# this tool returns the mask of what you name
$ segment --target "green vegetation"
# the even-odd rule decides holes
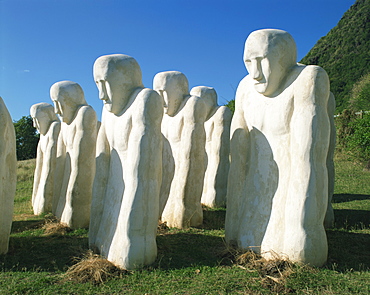
[[[357,116],[354,120],[350,122],[350,127],[353,131],[353,135],[348,138],[348,145],[351,150],[355,153],[358,158],[367,163],[367,168],[370,169],[370,112],[361,116]]]
[[[33,126],[33,119],[29,116],[22,116],[22,118],[14,122],[14,126],[16,135],[16,144],[17,160],[24,160],[31,159],[36,157],[38,141],[39,141],[39,135],[37,134],[37,130]]]
[[[241,260],[250,254],[238,257],[231,251],[227,251],[223,240],[225,209],[212,209],[204,208],[204,226],[187,230],[169,229],[163,225],[159,227],[157,239],[158,245],[158,259],[154,264],[142,270],[129,272],[110,271],[106,273],[107,280],[102,283],[98,280],[77,283],[73,277],[67,276],[67,270],[82,257],[88,255],[88,231],[82,229],[72,231],[62,227],[55,229],[50,216],[34,216],[31,209],[32,177],[35,160],[20,161],[18,165],[18,181],[14,219],[8,255],[0,255],[0,294],[7,294],[284,294],[288,293],[301,294],[368,294],[370,290],[370,181],[370,172],[363,169],[361,164],[346,154],[338,153],[335,158],[336,168],[336,188],[333,200],[336,218],[335,227],[327,231],[329,246],[329,261],[323,268],[316,268],[279,262],[267,264],[254,257]]]
[[[365,165],[366,169],[370,170],[370,113],[356,113],[353,111],[345,110],[341,115],[336,118],[337,132],[337,145],[341,150],[351,154],[355,158],[362,162]]]
[[[346,12],[338,23],[326,36],[322,37],[310,51],[301,61],[301,63],[311,65],[318,65],[324,68],[327,72],[329,76],[331,84],[331,91],[335,94],[337,105],[337,111],[341,112],[348,107],[351,91],[354,84],[370,73],[370,0],[357,0],[355,4]],[[370,102],[370,97],[367,95],[366,101]]]
[[[356,112],[364,110],[370,110],[370,72],[362,78],[356,83],[354,85],[351,94],[350,98],[349,107],[352,110],[356,111]]]
[[[232,114],[234,114],[235,108],[235,100],[230,100],[225,106],[229,107],[230,111],[231,109]]]

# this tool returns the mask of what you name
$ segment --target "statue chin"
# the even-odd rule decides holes
[[[112,104],[110,103],[104,103],[104,106],[107,111],[112,112]]]

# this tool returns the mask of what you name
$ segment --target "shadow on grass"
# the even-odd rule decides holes
[[[225,246],[223,238],[201,234],[185,233],[175,233],[173,234],[169,234],[157,236],[158,254],[158,258],[152,267],[168,270],[169,269],[178,269],[193,266],[216,266],[221,264],[222,256]]]
[[[328,263],[326,267],[340,271],[352,270],[362,271],[370,269],[370,234],[358,232],[353,232],[353,230],[365,230],[370,228],[370,211],[364,210],[336,209],[334,210],[335,222],[335,227],[331,229],[327,230],[328,244],[329,248]],[[362,195],[339,195],[344,198],[341,200],[344,202],[352,200],[366,199],[370,196]],[[352,196],[352,199],[347,198]]]
[[[9,243],[9,249],[8,253],[4,255],[0,255],[0,269],[3,271],[31,271],[48,271],[52,272],[61,271],[65,271],[67,268],[75,263],[74,258],[80,256],[82,252],[86,251],[88,247],[88,241],[86,237],[70,236],[31,236],[11,236]]]
[[[358,200],[365,200],[370,199],[370,195],[358,194],[334,194],[333,197],[332,202],[335,203],[340,203],[353,201]]]
[[[363,229],[370,228],[370,211],[364,210],[360,210],[340,209],[336,209],[334,210],[335,222],[335,228],[340,229],[344,229],[348,230],[355,229]]]
[[[45,224],[45,222],[44,218],[40,217],[39,219],[31,220],[14,221],[12,222],[12,226],[11,233],[17,233],[32,229],[39,228],[43,225]]]
[[[45,220],[39,219],[13,222],[12,235],[10,239],[8,255],[0,255],[0,270],[7,271],[46,271],[55,272],[64,271],[75,262],[74,257],[80,257],[88,248],[87,231],[74,231],[65,234],[46,236],[41,228]],[[204,211],[204,224],[198,228],[191,228],[187,230],[180,230],[172,229],[163,234],[157,235],[158,255],[156,262],[149,267],[166,270],[175,269],[180,269],[188,267],[230,265],[230,261],[225,255],[226,248],[223,237],[225,209],[206,209]],[[329,258],[327,268],[342,271],[351,269],[360,271],[370,269],[370,234],[354,233],[349,230],[369,228],[369,211],[361,210],[335,210],[336,228],[327,231],[329,247]]]
[[[329,248],[327,268],[332,269],[339,271],[346,271],[350,270],[361,271],[370,270],[370,235],[366,234],[357,233],[353,233],[347,232],[343,230],[337,230],[333,229],[327,231],[328,243]]]

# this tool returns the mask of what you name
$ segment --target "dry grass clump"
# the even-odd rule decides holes
[[[159,221],[158,223],[157,234],[160,235],[166,234],[168,232],[169,228],[167,225],[167,222],[163,222]]]
[[[271,291],[279,293],[282,292],[289,293],[294,291],[286,287],[286,283],[287,279],[294,271],[292,262],[285,258],[281,257],[275,253],[271,253],[272,259],[267,260],[260,255],[250,250],[244,252],[232,248],[228,250],[230,254],[229,258],[231,258],[234,264],[243,269],[247,271],[257,271],[262,279],[262,285],[270,289]]]
[[[72,281],[78,283],[84,283],[89,282],[95,284],[100,284],[106,282],[109,278],[116,277],[120,277],[128,271],[119,268],[115,266],[115,265],[99,255],[95,254],[89,249],[88,252],[81,258],[77,258],[78,262],[69,268],[64,275],[64,281]]]
[[[46,217],[45,215],[45,223],[42,228],[44,229],[44,235],[49,236],[60,235],[64,235],[73,230],[66,225],[62,223],[58,222],[58,221],[55,216],[51,215],[47,215]]]

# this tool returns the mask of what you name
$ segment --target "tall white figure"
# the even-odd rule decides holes
[[[16,185],[16,168],[17,164],[16,153],[16,143],[15,132],[12,120],[8,111],[2,98],[0,96],[0,254],[4,254],[8,252],[9,239],[12,222],[14,201]]]
[[[217,106],[217,94],[214,88],[203,86],[198,86],[191,89],[190,94],[202,98],[206,103],[208,112],[205,124],[206,140],[207,167],[205,173],[201,203],[212,208],[222,207],[226,207],[226,201],[227,183],[229,168],[230,134],[231,112],[229,108],[225,106]]]
[[[171,227],[186,228],[190,226],[198,226],[202,224],[203,220],[203,213],[200,200],[201,200],[206,161],[205,146],[205,133],[204,124],[207,114],[207,108],[205,102],[198,97],[189,94],[188,80],[183,73],[176,71],[169,71],[156,74],[153,83],[153,88],[162,96],[164,104],[164,114],[162,122],[162,130],[163,134],[169,142],[175,165],[175,170],[173,179],[171,185],[168,199],[162,215],[161,220]]]
[[[54,176],[56,161],[56,154],[58,137],[60,130],[60,121],[54,111],[54,107],[47,103],[39,103],[31,106],[30,110],[30,114],[33,120],[34,127],[39,131],[40,137],[37,149],[36,167],[34,175],[34,180],[32,198],[32,203],[34,214],[38,215],[45,212],[52,212],[52,206],[54,187]]]
[[[94,78],[99,90],[99,97],[104,103],[102,118],[97,141],[96,162],[96,174],[94,182],[89,237],[90,247],[94,248],[114,264],[126,269],[135,269],[154,262],[157,254],[156,238],[159,210],[159,199],[162,177],[162,145],[161,122],[163,114],[162,99],[155,91],[143,87],[141,70],[135,59],[129,56],[121,54],[100,56],[94,63]]]
[[[244,61],[249,74],[239,84],[236,95],[235,110],[231,125],[231,159],[227,197],[227,209],[225,227],[226,241],[230,244],[235,244],[240,248],[250,247],[268,259],[274,257],[275,253],[294,261],[306,263],[317,266],[324,264],[327,258],[327,240],[323,224],[328,200],[328,175],[326,163],[330,134],[330,124],[327,111],[329,95],[329,80],[325,71],[317,66],[306,66],[296,63],[296,45],[291,35],[284,31],[272,29],[253,31],[246,40],[244,54]]]
[[[55,113],[59,115],[62,121],[57,146],[57,155],[55,173],[53,205],[52,211],[61,222],[72,228],[85,228],[89,226],[90,210],[93,182],[95,170],[95,148],[97,132],[97,119],[95,111],[86,102],[83,91],[79,84],[69,81],[62,81],[53,84],[50,90],[50,95],[55,107]]]

